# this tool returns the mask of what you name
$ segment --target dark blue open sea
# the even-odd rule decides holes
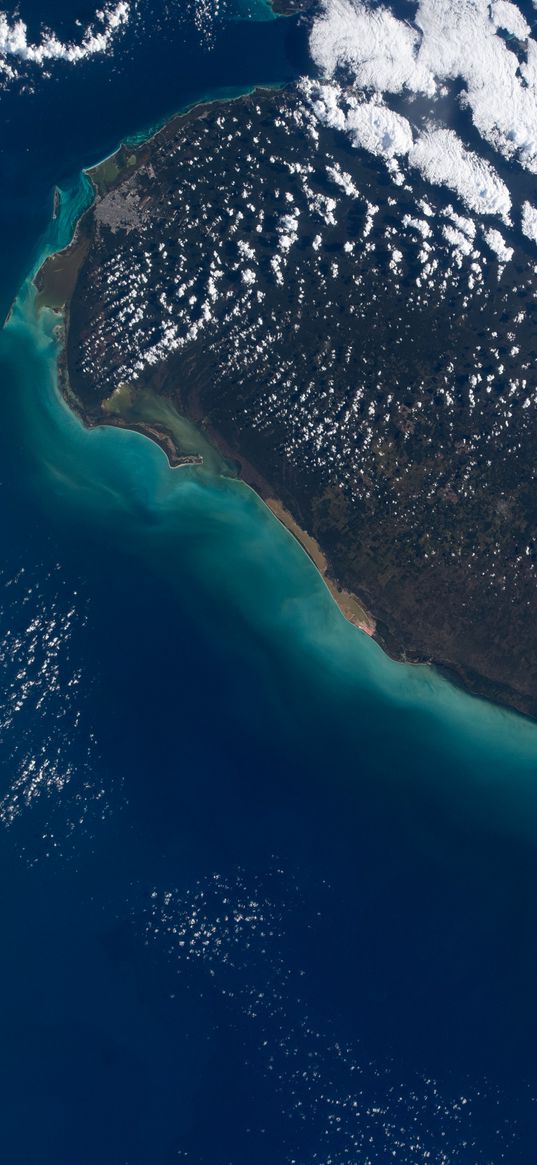
[[[89,191],[80,169],[104,156],[126,135],[142,132],[199,96],[292,78],[307,67],[304,33],[294,20],[276,20],[262,7],[224,12],[147,3],[108,56],[73,67],[61,65],[2,91],[0,210],[2,306],[17,300],[0,342],[1,749],[0,754],[0,1160],[7,1165],[403,1165],[531,1165],[537,1142],[537,726],[459,692],[427,669],[397,665],[342,618],[307,556],[247,488],[200,471],[171,471],[161,450],[139,435],[116,430],[86,432],[57,395],[54,319],[36,314],[29,274],[47,251],[65,244]],[[71,36],[76,14],[66,0],[23,2],[21,12],[32,30],[45,20],[61,35]],[[59,216],[51,221],[53,185],[62,190]]]

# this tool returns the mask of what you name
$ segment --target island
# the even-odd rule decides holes
[[[400,660],[432,663],[473,692],[533,716],[537,715],[537,641],[534,630],[537,536],[536,438],[531,387],[536,358],[537,268],[521,244],[507,266],[493,250],[464,246],[464,216],[448,192],[392,181],[379,161],[354,148],[347,137],[317,120],[312,84],[305,83],[197,106],[175,118],[142,144],[128,145],[87,173],[96,192],[69,248],[49,259],[36,277],[39,302],[62,313],[64,331],[60,388],[87,425],[122,425],[145,432],[163,447],[172,465],[205,464],[210,450],[217,452],[221,472],[239,475],[260,494],[315,560],[345,614]]]

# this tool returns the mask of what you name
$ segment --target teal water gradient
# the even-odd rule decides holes
[[[453,688],[429,669],[397,665],[343,619],[308,558],[250,490],[213,472],[170,470],[162,451],[139,435],[117,430],[86,431],[58,395],[56,320],[49,312],[37,317],[32,283],[26,280],[0,342],[0,864],[1,926],[0,1159],[12,1165],[178,1165],[387,1165],[529,1165],[537,1142],[537,804],[536,726]],[[7,309],[27,267],[66,242],[91,192],[85,179],[69,177],[114,148],[120,139],[207,94],[293,79],[310,69],[306,26],[298,20],[257,20],[268,9],[248,4],[246,20],[216,19],[201,40],[198,17],[210,16],[213,5],[143,0],[115,55],[34,77],[34,89],[3,89],[1,299]],[[72,30],[73,5],[25,0],[23,18],[66,20]],[[50,212],[53,182],[62,185],[61,214],[33,250]]]
[[[343,1165],[364,1160],[416,1165],[418,1141],[434,1165],[529,1165],[536,1141],[537,945],[537,727],[463,693],[426,668],[398,665],[345,621],[305,553],[248,487],[205,469],[170,469],[162,450],[141,435],[115,429],[86,430],[57,392],[57,317],[35,311],[35,289],[27,278],[0,339],[0,469],[3,598],[0,643],[4,698],[0,714],[0,854],[3,937],[0,1156],[13,1163],[162,1165],[184,1159],[197,1165],[308,1165],[320,1159]],[[84,177],[63,184],[60,211],[37,248],[33,265],[67,242],[92,190]],[[193,952],[171,945],[160,921],[149,939],[146,919],[160,905],[195,920]],[[199,960],[198,930],[208,937]],[[254,928],[261,900],[261,931]]]
[[[21,465],[29,490],[50,521],[63,530],[83,521],[97,537],[102,530],[174,588],[182,607],[220,641],[235,620],[242,626],[243,650],[254,651],[262,668],[268,659],[277,676],[278,702],[297,685],[310,692],[312,706],[340,707],[344,734],[354,736],[359,749],[361,734],[370,732],[371,705],[381,731],[398,733],[422,755],[429,751],[428,779],[436,785],[435,756],[443,760],[436,790],[470,812],[537,836],[537,725],[468,695],[426,667],[392,662],[373,641],[345,621],[307,555],[247,486],[201,469],[171,469],[163,452],[141,434],[104,428],[88,431],[62,400],[57,387],[57,318],[50,311],[35,312],[35,290],[29,277],[22,288],[2,337],[1,358],[17,390],[9,396],[11,413],[3,423],[19,433],[23,446]],[[91,199],[91,185],[84,175],[61,193],[60,211],[41,243],[35,266],[50,252],[67,245],[78,217]],[[306,727],[295,708],[298,737]]]

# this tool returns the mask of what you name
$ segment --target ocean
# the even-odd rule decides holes
[[[65,244],[90,193],[79,170],[198,97],[291,79],[307,66],[304,33],[296,21],[272,20],[265,8],[229,12],[202,35],[189,9],[178,20],[171,5],[163,29],[146,19],[112,57],[38,79],[31,92],[6,90],[2,160],[3,304],[15,303],[0,341],[2,607],[0,645],[3,685],[0,768],[0,851],[2,866],[2,1020],[0,1153],[10,1165],[194,1163],[198,1165],[418,1165],[528,1165],[537,1137],[536,1000],[537,726],[468,695],[426,668],[397,664],[344,620],[306,554],[248,487],[205,469],[170,469],[162,451],[141,435],[113,429],[86,431],[58,395],[56,318],[36,311],[31,274],[47,253]],[[72,18],[57,3],[46,16],[54,27]],[[53,185],[60,188],[59,214],[51,219]]]

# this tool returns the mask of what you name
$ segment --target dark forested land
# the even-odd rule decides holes
[[[91,174],[98,194],[71,250],[50,261],[37,278],[45,302],[68,305],[64,384],[88,423],[130,423],[138,402],[162,401],[195,422],[237,462],[260,491],[278,497],[324,550],[336,579],[363,599],[377,619],[377,637],[391,653],[411,659],[431,659],[463,681],[471,690],[537,715],[537,638],[534,633],[537,544],[536,420],[537,280],[533,261],[520,245],[505,268],[443,193],[394,183],[340,134],[317,124],[308,93],[293,88],[200,107],[173,121],[142,147],[125,148]],[[153,435],[164,443],[174,441],[156,406]]]

